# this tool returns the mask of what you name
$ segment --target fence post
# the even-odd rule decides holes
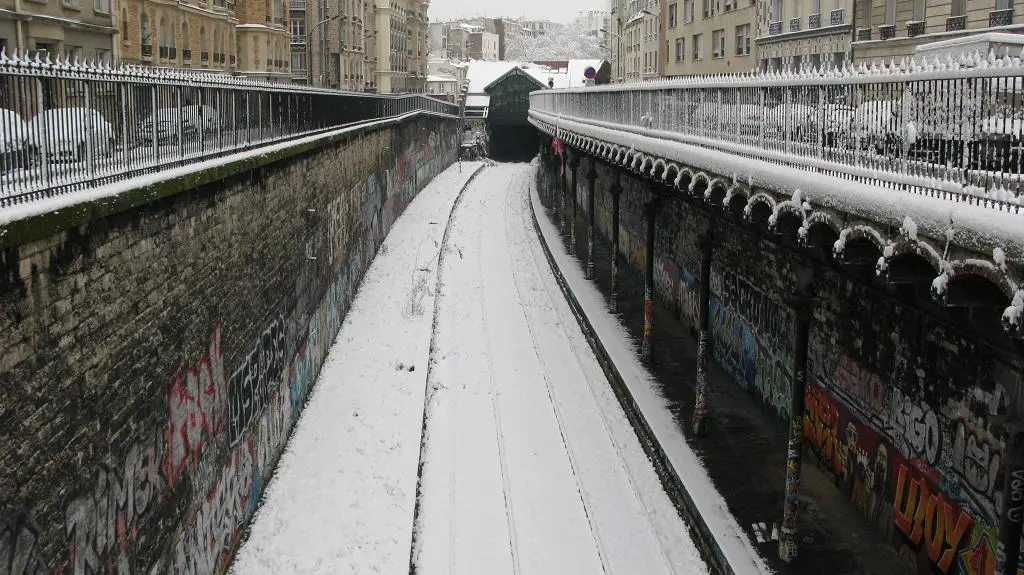
[[[580,164],[580,159],[574,152],[570,165],[572,173],[572,183],[570,199],[571,207],[570,232],[569,255],[576,255],[576,230],[577,208],[578,175],[578,171]]]

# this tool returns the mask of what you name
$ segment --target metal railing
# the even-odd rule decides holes
[[[1024,199],[1024,62],[1019,56],[972,53],[954,59],[947,55],[893,65],[761,74],[689,78],[561,90],[544,90],[531,93],[531,117],[554,127],[564,121],[693,145],[882,186],[960,201],[968,201],[1017,212]]]
[[[457,106],[423,95],[376,95],[261,82],[212,73],[135,67],[99,68],[69,63],[9,58],[0,51],[0,207],[80,190],[342,127],[420,111],[457,117]]]

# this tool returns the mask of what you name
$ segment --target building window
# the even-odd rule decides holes
[[[668,26],[671,28],[676,28],[678,23],[677,20],[677,4],[673,3],[668,6]]]
[[[919,22],[924,22],[926,17],[926,5],[925,0],[914,0],[913,9],[913,20]]]
[[[894,25],[896,20],[896,0],[886,0],[885,11],[885,25]]]
[[[291,68],[293,72],[304,72],[306,69],[306,53],[302,52],[303,53],[292,53],[291,58]]]
[[[83,48],[80,46],[74,46],[66,44],[64,48],[64,56],[67,61],[74,63],[80,62],[82,60],[83,52]]]
[[[143,48],[143,56],[152,55],[145,53],[148,47],[151,53],[152,45],[152,36],[148,14],[144,13],[140,17],[140,43]]]
[[[951,7],[951,16],[953,17],[962,16],[966,14],[966,8],[967,0],[953,0]]]
[[[290,27],[292,38],[292,43],[305,43],[306,39],[305,22],[304,17],[293,16],[290,21]]]
[[[744,24],[736,27],[736,56],[745,56],[750,54],[750,45],[751,39],[750,28],[750,24]]]
[[[685,58],[685,45],[684,38],[677,38],[675,41],[675,62],[683,62]]]
[[[111,54],[111,50],[101,48],[96,50],[96,63],[99,65],[108,66],[112,64]]]
[[[701,60],[702,56],[701,54],[702,46],[702,34],[695,34],[692,39],[692,46],[693,60]]]
[[[94,0],[94,12],[102,14],[110,14],[110,0]]]
[[[684,23],[692,23],[694,19],[694,0],[684,0]]]
[[[783,16],[783,0],[771,0],[770,6],[769,17],[769,22],[778,22],[782,20]]]
[[[713,58],[723,58],[725,53],[725,42],[724,29],[720,29],[712,31],[712,42]]]
[[[713,8],[713,4],[715,0],[702,0],[703,8],[703,18],[707,19],[713,16],[714,12]]]

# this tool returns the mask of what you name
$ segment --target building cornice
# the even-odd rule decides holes
[[[826,26],[818,28],[808,29],[769,36],[760,36],[755,39],[755,44],[760,45],[777,43],[820,36],[840,34],[852,34],[853,30],[852,24],[841,24],[843,25]]]
[[[12,11],[7,9],[0,9],[0,19],[17,20],[24,22],[38,21],[50,24],[56,24],[66,28],[79,29],[93,32],[113,35],[117,33],[117,28],[113,26],[107,26],[40,14],[36,14]]]

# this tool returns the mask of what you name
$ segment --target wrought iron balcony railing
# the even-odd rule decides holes
[[[79,65],[67,66],[63,60],[36,62],[26,58],[0,59],[0,103],[19,119],[4,131],[4,154],[0,154],[0,213],[9,206],[95,187],[212,158],[362,122],[421,112],[457,117],[458,107],[426,96],[366,96],[294,85],[285,86],[201,71],[129,67],[116,70]],[[61,98],[44,98],[42,93],[61,94]],[[217,52],[216,59],[223,62],[223,54]],[[282,68],[286,61],[274,60]]]
[[[844,23],[845,9],[837,9],[831,10],[830,15],[830,24],[835,26],[836,25],[841,25]]]
[[[884,40],[890,39],[895,37],[895,25],[891,24],[879,26],[879,39]]]
[[[1009,8],[1007,9],[997,10],[990,12],[989,21],[989,27],[1004,26],[1012,25],[1013,8]]]
[[[946,25],[946,31],[960,31],[966,29],[966,15],[959,16],[952,16],[947,18]]]
[[[808,18],[808,29],[816,29],[821,27],[821,16],[820,12],[815,14],[811,14]]]
[[[781,34],[782,30],[782,23],[781,21],[769,22],[769,35],[776,35]]]
[[[789,32],[796,32],[801,30],[801,18],[791,18],[789,22]]]
[[[925,22],[921,21],[913,21],[907,23],[907,33],[908,37],[915,37],[920,35],[924,33],[925,29]]]
[[[872,29],[868,28],[864,28],[857,31],[857,41],[868,41],[872,39]]]
[[[538,91],[531,94],[530,120],[536,124],[586,135],[626,150],[650,144],[654,150],[679,143],[900,190],[973,203],[1018,213],[1024,202],[1024,116],[1018,105],[1024,94],[1024,63],[1014,55],[969,54],[961,59],[930,59],[889,66],[865,66],[750,75],[699,77],[571,89]]]

